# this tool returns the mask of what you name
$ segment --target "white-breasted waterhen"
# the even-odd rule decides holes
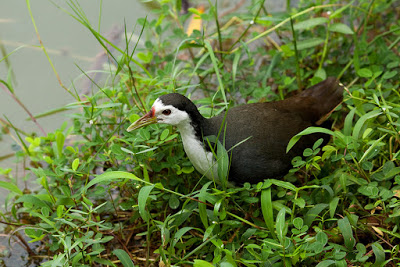
[[[208,119],[202,116],[193,102],[181,94],[173,93],[160,96],[154,103],[150,111],[127,128],[128,132],[153,123],[162,123],[177,126],[181,135],[185,152],[194,166],[201,174],[205,174],[209,179],[218,178],[217,166],[211,149],[205,137],[210,136],[217,136],[228,152],[231,158],[228,181],[242,184],[246,182],[255,183],[268,178],[279,178],[285,175],[291,167],[292,158],[303,153],[304,149],[311,147],[321,137],[328,141],[329,135],[315,134],[303,136],[287,154],[286,148],[289,141],[293,136],[310,126],[316,126],[331,127],[321,123],[343,100],[343,87],[335,78],[331,77],[295,95],[281,101],[247,104],[231,108],[227,112]]]

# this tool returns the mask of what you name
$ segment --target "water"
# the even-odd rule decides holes
[[[12,70],[16,95],[32,114],[38,114],[64,105],[75,101],[60,85],[45,55],[41,49],[36,47],[39,43],[27,8],[26,1],[10,1],[0,0],[0,37],[7,54],[18,48],[19,50],[7,58]],[[86,28],[54,5],[48,0],[31,0],[31,9],[42,41],[47,50],[63,84],[68,87],[74,79],[79,90],[84,89],[85,83],[79,80],[75,80],[82,72],[74,65],[76,64],[85,71],[92,69],[95,64],[95,56],[103,50],[96,40]],[[104,0],[100,24],[100,33],[105,34],[119,28],[123,27],[125,20],[128,30],[132,30],[138,18],[148,15],[151,17],[151,12],[139,3],[141,1],[123,0]],[[31,121],[27,121],[28,114],[0,87],[0,118],[5,120],[5,116],[17,127],[27,132],[40,132],[37,126]],[[0,266],[30,266],[26,261],[27,256],[14,239],[8,247],[8,236],[2,233],[5,226],[0,223]],[[100,1],[78,1],[93,26],[98,29]],[[37,120],[46,132],[59,128],[66,118],[63,114],[58,114]],[[7,135],[3,135],[3,140],[0,141],[0,157],[12,153],[12,145],[16,142]],[[16,163],[11,159],[0,161],[0,168],[11,168],[16,169]],[[4,60],[0,64],[0,79],[7,80],[7,73],[8,69]],[[19,180],[21,190],[24,184],[23,179],[24,173],[20,165],[18,167],[20,171],[14,174]],[[0,188],[0,210],[3,204],[8,191]],[[64,0],[56,0],[55,3],[69,10]],[[0,174],[0,180],[5,179]],[[136,33],[140,32],[139,26]],[[11,133],[16,137],[15,132]]]

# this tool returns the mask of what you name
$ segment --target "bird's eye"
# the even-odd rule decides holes
[[[167,109],[165,110],[163,110],[162,113],[163,115],[167,115],[167,116],[171,114],[171,110]]]

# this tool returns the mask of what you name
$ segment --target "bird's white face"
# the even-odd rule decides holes
[[[130,125],[127,130],[129,132],[147,125],[155,123],[162,123],[176,126],[190,123],[190,119],[188,113],[180,110],[171,105],[164,105],[160,99],[157,99],[154,103],[150,111],[142,117]]]
[[[153,116],[156,118],[158,123],[162,123],[175,126],[180,125],[180,124],[189,122],[190,119],[188,113],[180,110],[171,105],[164,105],[160,99],[157,99],[154,103],[151,110]]]

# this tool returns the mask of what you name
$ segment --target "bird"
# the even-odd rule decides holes
[[[213,136],[218,138],[228,152],[230,161],[228,175],[228,181],[234,184],[255,183],[268,179],[279,179],[286,175],[292,167],[291,161],[295,156],[302,155],[304,149],[312,147],[318,139],[323,138],[325,145],[329,140],[329,136],[324,134],[313,134],[303,136],[287,154],[286,150],[289,140],[303,130],[311,126],[330,128],[331,124],[326,118],[343,101],[343,85],[334,77],[330,77],[325,80],[295,95],[279,101],[244,104],[230,108],[216,116],[209,118],[204,117],[193,102],[183,95],[178,93],[165,94],[156,99],[149,112],[129,126],[126,130],[129,132],[154,123],[158,123],[176,126],[180,133],[184,149],[190,161],[198,172],[210,179],[220,180],[214,151],[210,146],[208,137]]]

